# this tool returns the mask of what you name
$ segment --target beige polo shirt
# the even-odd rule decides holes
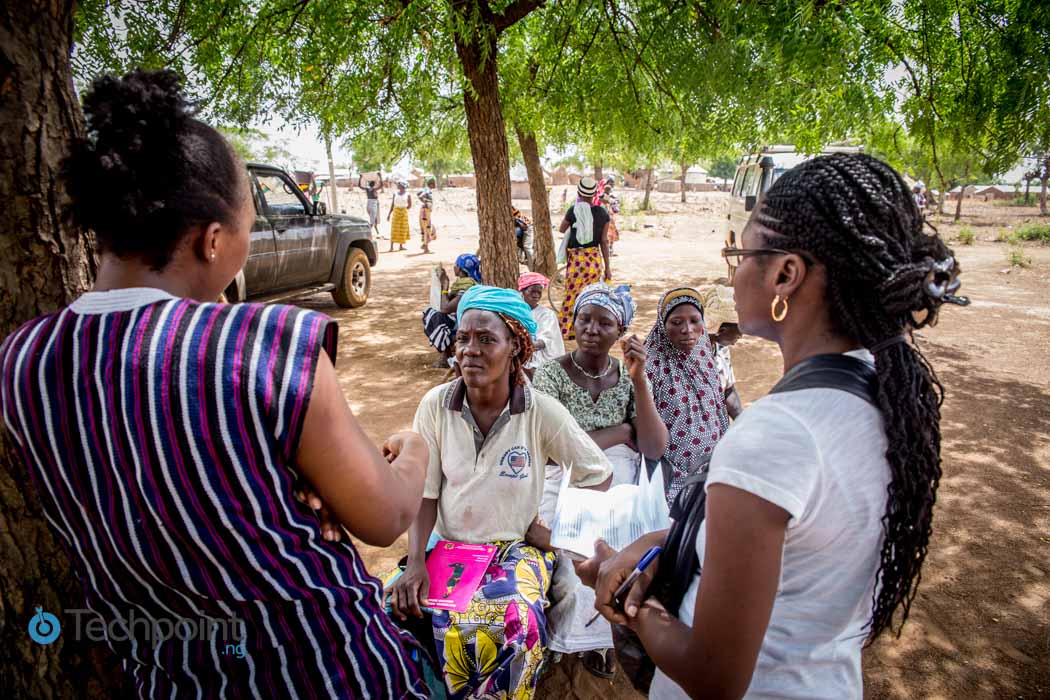
[[[430,454],[423,498],[438,499],[437,533],[444,539],[473,543],[521,539],[538,512],[547,464],[550,459],[570,469],[572,485],[592,486],[602,483],[612,474],[612,467],[605,455],[557,400],[526,387],[516,387],[504,411],[486,436],[482,436],[470,411],[465,384],[458,380],[436,387],[426,394],[417,410],[413,427],[427,442]]]

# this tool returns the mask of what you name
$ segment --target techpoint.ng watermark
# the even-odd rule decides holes
[[[225,654],[243,658],[247,655],[245,645],[246,629],[245,621],[235,616],[228,618],[158,618],[137,616],[134,610],[129,610],[127,617],[116,616],[108,621],[89,609],[66,609],[63,613],[74,617],[74,626],[65,628],[76,640],[86,639],[93,642],[105,641],[143,643],[157,645],[176,639],[184,641],[219,642]],[[54,615],[36,608],[36,613],[29,622],[29,635],[36,643],[49,644],[59,637],[62,626]]]

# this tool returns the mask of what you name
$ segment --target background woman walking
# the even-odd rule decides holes
[[[391,221],[391,244],[388,252],[393,252],[395,243],[399,245],[399,251],[406,250],[404,246],[410,239],[410,232],[408,211],[412,206],[412,197],[407,192],[407,183],[401,181],[397,183],[398,191],[392,198],[390,209],[386,220]]]
[[[567,264],[565,288],[565,295],[559,315],[561,330],[566,340],[576,339],[573,327],[574,312],[577,295],[587,286],[602,281],[603,273],[606,280],[612,280],[611,266],[606,235],[610,216],[604,207],[591,204],[597,192],[597,184],[593,178],[583,177],[578,185],[576,203],[566,214],[558,229],[563,233],[569,232],[563,242]]]

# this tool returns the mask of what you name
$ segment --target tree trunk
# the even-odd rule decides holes
[[[486,284],[516,289],[519,267],[512,221],[508,147],[498,89],[497,38],[494,27],[481,27],[477,34],[466,37],[456,34],[456,49],[469,87],[463,91],[470,146],[476,177],[479,230],[479,254],[482,262],[483,278]],[[455,6],[462,22],[469,27],[475,2]]]
[[[537,140],[533,132],[526,133],[516,126],[515,130],[528,175],[534,232],[534,255],[531,268],[551,279],[555,276],[557,269],[548,194],[540,160]]]
[[[1048,179],[1050,179],[1050,154],[1048,154],[1043,165],[1040,181],[1041,185],[1040,194],[1040,216],[1044,217],[1049,215],[1047,204],[1047,193]]]
[[[1028,206],[1030,202],[1030,192],[1031,178],[1025,177],[1025,184],[1024,205]]]
[[[596,182],[600,182],[603,178],[603,161],[599,158],[594,165],[594,172],[593,176]]]
[[[645,172],[646,181],[645,179],[644,197],[641,207],[642,210],[649,210],[650,206],[650,197],[652,189],[653,167],[648,167]]]
[[[325,144],[328,165],[329,179],[329,212],[333,214],[338,213],[338,200],[336,176],[332,148],[332,140],[330,132],[326,130],[323,135]]]
[[[963,198],[964,197],[968,179],[969,179],[970,164],[968,161],[965,166],[958,200],[957,201],[955,214],[953,220],[954,223],[958,223],[961,217],[961,213]]]
[[[70,0],[35,0],[0,5],[0,202],[0,331],[1,339],[26,320],[67,304],[90,285],[95,272],[91,238],[86,232],[66,226],[60,213],[68,201],[59,181],[59,166],[74,137],[84,134],[83,117],[73,89],[69,57],[72,43],[74,3]],[[123,676],[107,648],[63,634],[51,645],[41,646],[30,640],[26,630],[37,606],[67,622],[62,609],[82,607],[83,597],[65,554],[47,526],[25,469],[0,430],[0,592],[0,684],[4,697],[98,697],[121,696]]]
[[[681,184],[681,203],[686,203],[687,199],[686,198],[687,176],[688,165],[689,164],[685,163],[680,164],[681,170],[681,174],[680,178]]]

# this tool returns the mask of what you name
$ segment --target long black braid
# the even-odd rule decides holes
[[[922,216],[902,178],[888,165],[868,155],[837,154],[813,159],[783,174],[763,198],[757,221],[774,233],[766,241],[769,246],[806,252],[826,267],[828,312],[839,333],[874,351],[877,372],[878,398],[888,441],[887,457],[892,473],[883,525],[884,535],[868,637],[869,643],[887,628],[893,629],[896,608],[902,607],[897,635],[906,620],[921,578],[921,569],[928,547],[936,492],[941,474],[939,419],[943,390],[926,358],[902,334],[935,322],[939,306],[946,301],[955,301],[958,269],[950,250],[937,236],[924,233]]]

